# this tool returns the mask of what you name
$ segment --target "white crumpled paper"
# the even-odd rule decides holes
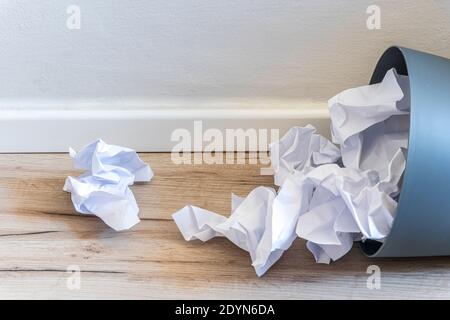
[[[387,173],[387,168],[389,163],[400,148],[407,148],[409,128],[409,108],[410,104],[409,81],[407,76],[397,75],[395,69],[390,69],[381,83],[345,90],[328,101],[332,123],[331,130],[333,142],[340,145],[343,165],[346,167],[364,170],[376,170],[384,177]]]
[[[287,176],[294,175],[298,175],[320,165],[330,163],[336,163],[341,157],[340,150],[326,138],[316,133],[316,129],[310,125],[303,127],[292,127],[279,142],[272,144],[270,148],[271,154],[271,164],[275,172],[274,181],[275,185],[281,186]]]
[[[107,144],[101,140],[97,140],[77,153],[72,149],[69,150],[71,156],[74,160],[74,168],[86,170],[85,173],[76,178],[69,176],[66,180],[63,190],[71,193],[72,202],[77,212],[84,214],[94,214],[104,221],[107,225],[117,231],[129,229],[140,221],[138,215],[139,209],[129,186],[137,182],[146,182],[152,179],[153,173],[150,167],[142,161],[134,150],[127,148]]]
[[[314,255],[317,262],[328,263],[332,260],[337,260],[347,253],[352,247],[353,241],[359,240],[370,239],[381,241],[387,236],[391,228],[396,211],[397,203],[392,197],[398,194],[399,190],[398,185],[405,166],[405,158],[403,150],[399,150],[389,165],[388,174],[384,179],[380,179],[378,173],[372,170],[364,171],[350,168],[340,167],[335,164],[323,165],[312,170],[300,180],[304,183],[312,183],[314,187],[314,192],[310,202],[310,206],[308,211],[300,215],[296,231],[299,237],[308,240],[307,247]]]
[[[383,241],[390,232],[397,207],[396,199],[399,193],[399,186],[406,163],[406,151],[408,139],[409,123],[409,82],[407,77],[398,75],[393,68],[386,73],[382,83],[346,90],[329,100],[330,113],[332,122],[331,129],[334,143],[339,144],[344,168],[340,168],[336,165],[328,165],[320,166],[313,170],[307,170],[294,174],[300,180],[313,181],[315,190],[311,201],[310,210],[299,217],[297,231],[299,237],[308,240],[307,247],[314,255],[317,262],[328,263],[345,255],[352,247],[353,241],[369,239]],[[276,172],[275,176],[284,174]]]
[[[277,194],[274,189],[266,187],[259,187],[255,189],[244,199],[232,195],[232,212],[229,218],[197,207],[187,206],[175,213],[173,217],[183,236],[188,241],[196,239],[206,241],[214,237],[225,236],[240,248],[249,252],[253,266],[258,276],[263,275],[281,256],[296,238],[295,231],[299,213],[305,210],[308,203],[304,203],[304,199],[297,196],[301,194],[308,193],[308,189],[300,189],[300,186],[293,183],[286,182],[283,187]]]
[[[262,187],[256,188],[245,199],[237,201],[229,218],[189,205],[173,215],[174,219],[186,240],[198,239],[206,241],[215,236],[224,236],[241,248],[249,252],[256,273],[260,276],[266,272],[290,246],[297,236],[307,240],[307,247],[313,254],[317,262],[324,263],[339,259],[351,249],[354,241],[369,239],[383,241],[389,233],[395,216],[401,178],[405,168],[409,118],[409,85],[407,77],[398,75],[394,69],[388,71],[382,83],[346,90],[329,100],[333,143],[340,144],[340,149],[323,136],[317,134],[313,126],[294,127],[278,142],[271,145],[271,161],[275,172],[274,181],[281,188],[276,192],[270,188]]]

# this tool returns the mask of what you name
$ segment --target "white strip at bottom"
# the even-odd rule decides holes
[[[329,117],[327,108],[316,108],[262,109],[178,109],[166,108],[162,109],[110,110],[105,109],[91,110],[0,110],[0,153],[67,152],[69,146],[78,149],[96,139],[100,138],[109,143],[129,147],[141,152],[170,152],[177,142],[171,139],[174,131],[178,129],[187,129],[196,141],[210,128],[219,129],[225,138],[227,129],[279,130],[280,137],[291,127],[312,124],[325,136],[329,135]],[[201,132],[194,132],[194,121],[201,121]],[[194,151],[202,151],[197,144]],[[203,145],[208,143],[204,140]]]

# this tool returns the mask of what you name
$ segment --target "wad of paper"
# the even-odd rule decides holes
[[[75,168],[87,171],[78,177],[67,177],[63,190],[71,193],[71,197],[75,210],[82,214],[92,214],[97,216],[113,229],[117,231],[129,229],[140,221],[138,215],[139,209],[132,192],[129,187],[136,182],[146,182],[152,179],[153,173],[150,167],[142,161],[134,150],[127,148],[106,144],[103,140],[98,140],[85,147],[77,153],[72,149],[68,150],[73,159]]]
[[[257,187],[244,200],[233,195],[231,216],[227,217],[197,207],[187,206],[172,216],[186,241],[197,239],[204,241],[220,236],[225,237],[241,248],[249,252],[252,263],[258,276],[263,275],[282,255],[297,237],[307,240],[307,247],[319,263],[328,263],[344,256],[352,247],[354,241],[374,240],[382,242],[389,234],[395,216],[402,175],[405,168],[409,123],[409,78],[398,74],[391,68],[381,83],[345,90],[329,100],[332,142],[317,133],[313,126],[294,127],[279,141],[271,145],[271,160],[274,171],[274,183],[280,187],[277,193],[273,188]]]

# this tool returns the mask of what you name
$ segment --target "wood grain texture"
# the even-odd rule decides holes
[[[340,298],[394,299],[405,298],[450,298],[450,258],[390,259],[366,259],[356,247],[344,258],[330,265],[317,265],[301,240],[297,240],[276,265],[262,278],[256,277],[247,254],[224,239],[214,239],[207,243],[185,242],[170,215],[188,203],[226,214],[230,211],[230,192],[244,196],[257,185],[272,185],[272,177],[259,175],[259,165],[173,165],[168,154],[141,154],[142,158],[150,164],[155,172],[155,179],[147,184],[136,185],[132,187],[140,207],[141,223],[127,232],[114,232],[96,218],[78,215],[73,209],[69,195],[61,190],[67,175],[77,175],[67,154],[2,154],[0,161],[0,298],[106,299],[199,298],[285,299]],[[381,268],[381,290],[367,290],[367,267],[374,264]],[[81,269],[81,290],[67,289],[68,267],[76,265]]]

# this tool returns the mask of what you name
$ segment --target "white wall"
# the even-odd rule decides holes
[[[303,101],[324,101],[341,89],[366,83],[380,53],[393,43],[450,57],[450,1],[421,0],[417,1],[331,0],[302,1],[298,0],[119,0],[0,0],[0,108],[45,108],[49,106],[64,108],[194,106],[198,107],[257,106],[294,106]],[[366,27],[366,9],[371,3],[381,7],[382,29],[370,31]],[[66,29],[67,8],[72,3],[81,8],[81,30]]]

